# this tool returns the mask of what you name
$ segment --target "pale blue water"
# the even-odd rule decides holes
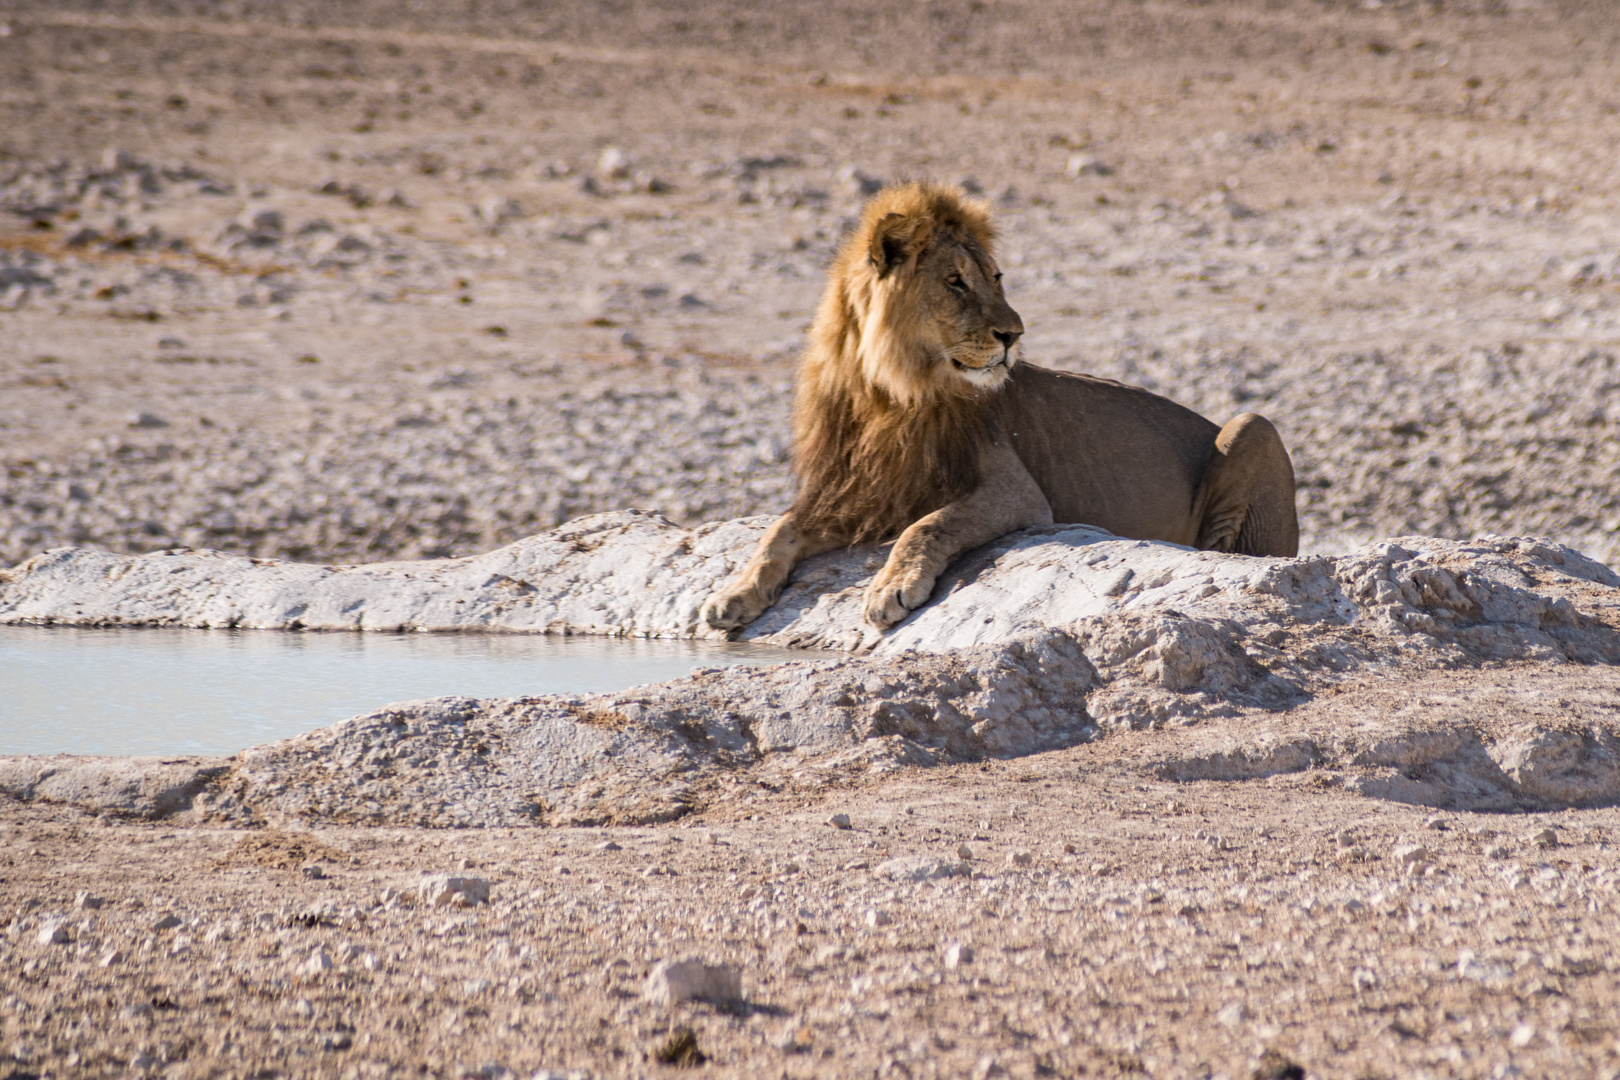
[[[0,754],[224,754],[309,731],[395,701],[442,696],[506,697],[605,692],[682,677],[695,667],[779,663],[805,654],[741,644],[529,635],[320,633],[268,631],[0,627]]]

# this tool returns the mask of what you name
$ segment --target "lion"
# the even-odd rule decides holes
[[[874,194],[836,257],[799,367],[793,413],[793,466],[798,484],[793,507],[770,526],[740,574],[703,603],[701,618],[716,629],[734,629],[754,621],[773,604],[798,561],[835,548],[894,540],[885,564],[864,593],[863,618],[878,629],[890,628],[927,602],[942,571],[956,556],[1018,529],[1055,523],[1085,523],[1122,536],[1250,555],[1294,556],[1299,544],[1292,462],[1274,425],[1256,413],[1242,413],[1222,427],[1159,394],[1099,377],[1055,371],[1019,361],[1023,321],[1004,296],[987,205],[950,186],[912,181]]]

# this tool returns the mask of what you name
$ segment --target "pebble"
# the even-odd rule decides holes
[[[898,880],[921,881],[960,876],[968,876],[971,872],[965,863],[937,857],[923,855],[919,856],[903,856],[890,859],[878,864],[872,872],[878,876]]]
[[[1105,164],[1094,156],[1082,154],[1076,154],[1069,158],[1067,164],[1067,172],[1070,177],[1093,176],[1106,176],[1112,173],[1113,169]]]
[[[1012,851],[1008,853],[1006,859],[1007,865],[1026,866],[1030,866],[1033,862],[1033,855],[1029,850],[1021,850]]]
[[[602,151],[598,159],[597,171],[600,176],[609,179],[624,179],[630,175],[633,165],[633,159],[619,147],[609,146]]]
[[[1529,837],[1530,841],[1539,847],[1553,847],[1560,846],[1556,831],[1551,827],[1540,829]]]
[[[1442,817],[1437,816],[1426,819],[1425,827],[1432,830],[1443,831],[1448,830],[1450,826],[1448,821]]]
[[[973,852],[969,845],[964,843],[959,845],[957,849],[957,854],[960,859],[964,861],[970,861],[973,857]]]
[[[46,946],[67,943],[70,939],[64,920],[58,919],[47,920],[42,924],[37,934],[37,943]]]
[[[1248,1016],[1248,1009],[1240,1002],[1230,1002],[1216,1013],[1217,1022],[1228,1028],[1237,1028]]]
[[[122,961],[123,957],[123,953],[119,950],[115,948],[106,951],[102,954],[98,962],[99,966],[103,968],[108,968]]]
[[[693,999],[721,1004],[742,999],[740,974],[736,968],[726,964],[710,965],[694,958],[664,960],[653,967],[643,987],[643,997],[654,1004],[668,1006]]]
[[[303,867],[301,871],[303,877],[307,880],[322,880],[328,878],[322,867],[315,865],[309,865]]]
[[[594,850],[601,852],[611,852],[623,850],[622,846],[613,841],[609,840],[596,845]]]
[[[1427,848],[1421,845],[1411,844],[1396,847],[1393,853],[1397,860],[1406,865],[1427,863],[1433,861],[1433,855]]]
[[[182,924],[182,920],[172,913],[165,912],[159,915],[151,924],[151,929],[155,931],[161,931],[180,926]]]
[[[873,928],[892,925],[894,919],[886,912],[875,908],[866,910],[864,917],[866,925]]]
[[[440,907],[454,904],[458,906],[471,906],[489,902],[490,884],[486,879],[442,874],[425,876],[418,890],[418,896],[429,906]]]
[[[105,900],[101,897],[92,895],[87,891],[79,891],[75,898],[75,906],[82,909],[96,910],[103,907]]]
[[[974,958],[974,952],[971,946],[953,942],[946,947],[944,954],[944,963],[947,968],[954,969],[963,964],[972,962]]]
[[[130,414],[127,423],[128,427],[134,429],[150,429],[161,428],[169,426],[168,422],[156,414],[148,411],[138,411]]]
[[[1505,860],[1511,857],[1511,852],[1509,848],[1503,845],[1497,845],[1490,848],[1487,853],[1490,858],[1497,860]]]
[[[852,828],[850,816],[846,813],[836,813],[829,818],[827,822],[833,829],[844,830],[849,830]]]
[[[318,947],[313,950],[308,958],[299,968],[300,973],[307,976],[318,976],[336,967],[335,962],[323,947]]]

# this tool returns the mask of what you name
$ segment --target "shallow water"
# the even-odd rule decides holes
[[[787,650],[727,643],[519,635],[327,633],[262,631],[0,627],[0,754],[224,754],[309,731],[392,702],[449,695],[507,697],[604,692],[686,676],[695,667],[776,663],[804,656]]]

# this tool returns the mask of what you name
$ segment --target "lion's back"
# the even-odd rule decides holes
[[[1056,522],[1094,524],[1122,536],[1159,536],[1190,544],[1196,542],[1196,523],[1189,512],[1212,455],[1218,426],[1192,410],[1144,389],[1101,378],[1020,364],[998,395],[998,417],[1016,452],[1045,494]]]

